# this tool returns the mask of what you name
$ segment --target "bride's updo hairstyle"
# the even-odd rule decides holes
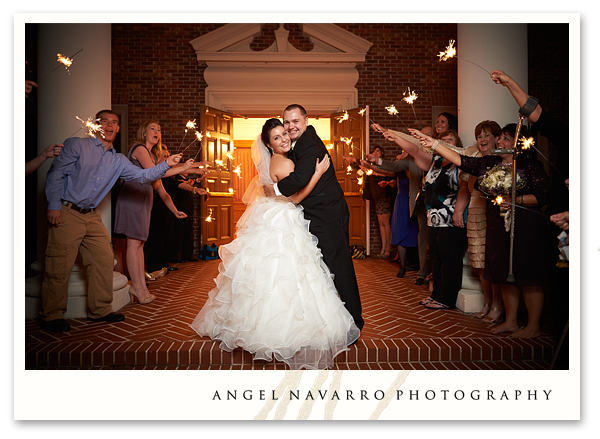
[[[282,122],[276,118],[271,118],[266,121],[262,128],[261,139],[269,151],[272,156],[274,151],[269,147],[270,139],[270,133],[275,127],[279,126],[283,126]]]

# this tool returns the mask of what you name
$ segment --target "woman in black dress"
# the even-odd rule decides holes
[[[487,228],[486,232],[485,269],[484,276],[489,282],[501,284],[502,296],[506,313],[505,321],[492,329],[493,333],[511,332],[515,338],[533,338],[540,335],[540,320],[544,298],[543,287],[546,277],[546,260],[548,227],[546,219],[539,208],[547,203],[550,195],[550,181],[540,161],[520,156],[517,159],[517,171],[526,184],[512,196],[504,196],[505,200],[498,206],[488,199],[486,210]],[[420,140],[422,145],[433,150],[471,175],[483,176],[496,165],[512,165],[513,154],[491,155],[480,157],[468,157],[462,156],[446,147],[438,141],[415,130],[410,130],[413,135]],[[515,235],[513,243],[513,264],[514,282],[508,282],[510,236],[500,212],[508,210],[513,202],[519,207],[515,211]],[[517,124],[510,124],[502,129],[502,133],[496,144],[499,149],[512,149]],[[517,314],[521,290],[528,313],[528,322],[526,327],[520,329],[517,320]],[[481,178],[476,184],[476,189],[481,191]],[[526,136],[523,128],[521,133]]]

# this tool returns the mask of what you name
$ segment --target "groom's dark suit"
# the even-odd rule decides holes
[[[324,261],[335,276],[334,282],[338,292],[346,308],[353,317],[358,328],[362,329],[364,322],[361,315],[362,310],[356,277],[349,247],[349,212],[342,188],[337,180],[334,168],[330,166],[320,179],[314,189],[301,203],[304,208],[304,217],[310,221],[310,232],[318,238],[318,246],[322,252]],[[277,183],[278,190],[285,196],[292,195],[307,185],[315,171],[316,159],[322,160],[327,153],[327,149],[312,126],[308,126],[305,131],[296,142],[293,150],[287,155],[295,164],[295,170]]]

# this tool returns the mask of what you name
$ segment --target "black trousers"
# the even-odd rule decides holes
[[[463,262],[463,256],[467,244],[466,229],[457,227],[428,227],[429,235],[429,251],[432,268],[433,280],[433,291],[431,296],[434,300],[447,306],[453,310],[455,307],[458,293],[462,286]]]
[[[342,301],[344,302],[346,308],[352,316],[358,328],[362,330],[364,323],[362,316],[362,309],[356,277],[349,247],[349,214],[337,220],[326,224],[314,226],[311,221],[310,231],[318,240],[318,246],[322,252],[324,261],[334,275],[334,283]]]

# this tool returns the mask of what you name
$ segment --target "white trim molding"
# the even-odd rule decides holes
[[[288,41],[288,32],[281,23],[275,34],[275,42],[268,48],[262,51],[253,51],[250,47],[251,42],[261,31],[261,25],[231,23],[191,41],[200,64],[206,64],[204,78],[208,85],[205,91],[205,104],[211,107],[247,116],[258,115],[278,115],[288,104],[295,103],[303,105],[311,115],[320,116],[358,107],[358,94],[355,86],[359,76],[355,66],[364,62],[371,43],[335,25],[314,23],[302,25],[303,34],[313,42],[313,50],[306,52],[295,49]]]

